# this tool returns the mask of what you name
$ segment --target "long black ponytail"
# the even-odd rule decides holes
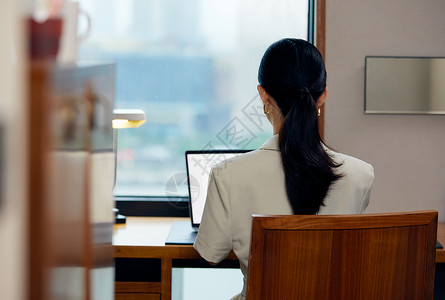
[[[286,191],[294,214],[314,214],[318,212],[331,184],[342,176],[334,170],[341,165],[335,163],[325,150],[318,129],[318,116],[316,102],[326,89],[326,72],[322,56],[315,46],[303,40],[293,39],[283,39],[271,45],[263,56],[259,69],[258,78],[260,85],[273,97],[281,111],[283,118],[283,122],[279,135],[279,144],[285,175],[285,181]]]

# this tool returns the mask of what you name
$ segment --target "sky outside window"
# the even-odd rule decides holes
[[[222,1],[200,0],[81,0],[81,7],[91,15],[93,24],[90,37],[80,44],[80,59],[106,61],[114,61],[116,65],[116,108],[139,108],[145,110],[147,121],[142,127],[135,129],[124,129],[119,131],[116,195],[142,195],[165,196],[172,179],[186,173],[184,151],[189,150],[238,148],[251,149],[259,147],[273,132],[262,111],[262,104],[257,94],[257,70],[263,53],[271,43],[284,37],[307,38],[307,27],[308,1],[282,0],[232,0]],[[188,195],[185,183],[178,183],[177,195]]]

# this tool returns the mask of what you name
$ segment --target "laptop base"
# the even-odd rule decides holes
[[[191,225],[190,221],[175,221],[172,226],[168,236],[167,238],[166,245],[193,245],[195,241],[197,233],[197,231],[192,228]]]

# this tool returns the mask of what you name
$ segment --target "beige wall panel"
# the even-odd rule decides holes
[[[329,92],[326,108],[325,138],[328,144],[340,151],[360,158],[372,164],[375,169],[375,180],[368,212],[380,212],[434,209],[439,211],[439,221],[445,222],[445,116],[423,115],[364,115],[364,60],[366,55],[399,56],[445,56],[445,6],[442,0],[377,0],[371,1],[339,0],[327,1],[326,22],[326,54]]]

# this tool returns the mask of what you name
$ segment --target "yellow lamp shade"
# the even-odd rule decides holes
[[[113,117],[112,126],[114,129],[131,128],[136,128],[142,125],[146,120],[144,111],[140,109],[114,109],[113,112]]]

